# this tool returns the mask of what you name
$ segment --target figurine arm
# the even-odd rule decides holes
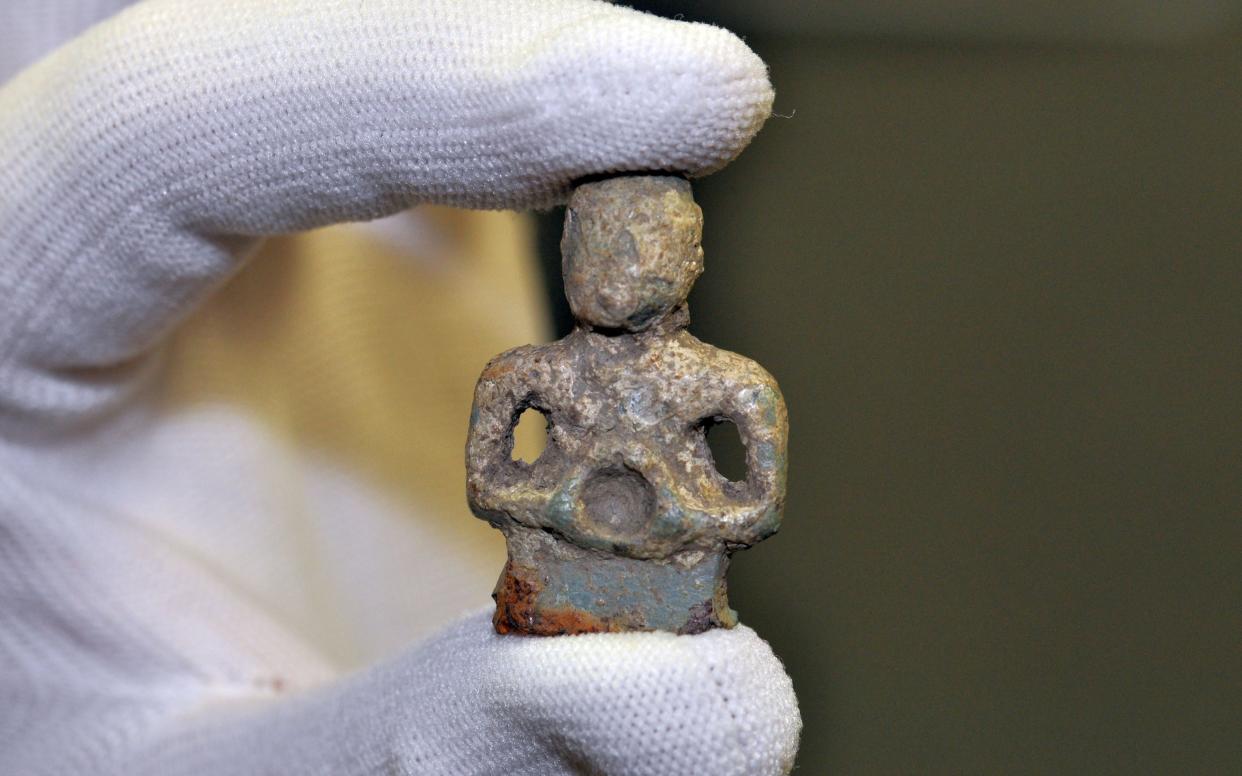
[[[492,359],[484,369],[476,384],[470,418],[466,452],[467,481],[471,504],[488,489],[494,468],[512,453],[513,433],[521,402],[521,379],[514,371],[513,351],[509,351]]]
[[[750,362],[748,371],[753,379],[728,387],[722,401],[724,416],[736,424],[746,451],[747,478],[744,486],[753,506],[748,512],[747,519],[733,530],[727,540],[749,545],[775,532],[779,524],[786,490],[788,421],[784,400],[774,378],[755,363]]]
[[[479,517],[498,524],[511,514],[518,503],[529,501],[533,491],[528,486],[527,463],[512,460],[515,427],[522,412],[535,404],[534,398],[536,390],[532,375],[522,368],[534,347],[528,346],[508,351],[493,359],[485,368],[476,385],[466,448],[467,492],[471,508]]]
[[[511,453],[513,424],[521,402],[522,382],[520,376],[514,374],[512,350],[490,360],[476,384],[471,412],[468,442],[467,468],[472,471]]]

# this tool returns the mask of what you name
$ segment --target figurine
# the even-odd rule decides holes
[[[686,179],[659,175],[631,175],[584,183],[570,195],[562,241],[564,287],[577,327],[568,336],[551,344],[518,347],[491,360],[476,386],[466,454],[468,500],[473,513],[505,533],[509,557],[495,590],[497,632],[546,635],[655,629],[689,634],[737,624],[736,613],[728,607],[725,576],[730,555],[775,533],[781,518],[786,482],[787,414],[776,381],[755,362],[701,342],[686,331],[689,320],[686,297],[703,268],[702,215]],[[743,481],[729,481],[717,471],[705,435],[710,424],[735,422],[745,446],[748,473]],[[520,415],[531,407],[546,416],[547,447],[534,463],[512,460],[513,432]]]

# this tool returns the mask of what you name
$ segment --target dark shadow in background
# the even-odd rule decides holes
[[[805,721],[799,773],[1242,773],[1242,486],[1242,39],[1174,47],[992,47],[756,38],[747,39],[771,65],[779,113],[735,165],[695,185],[706,219],[706,272],[690,301],[697,336],[758,360],[780,380],[792,415],[790,493],[782,535],[737,557],[730,594],[743,619],[770,641],[795,681]],[[568,328],[556,262],[561,212],[546,215],[541,230],[561,333]]]

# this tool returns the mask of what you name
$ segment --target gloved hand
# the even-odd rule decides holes
[[[296,0],[153,1],[134,6],[57,50],[0,88],[0,512],[0,774],[333,774],[780,773],[790,769],[801,723],[789,680],[766,644],[746,627],[694,636],[631,634],[545,638],[497,637],[481,612],[383,663],[345,677],[223,574],[209,552],[168,531],[178,518],[114,499],[113,464],[138,439],[171,433],[150,388],[159,375],[161,347],[176,326],[251,255],[262,237],[343,221],[376,218],[424,201],[480,208],[523,208],[557,203],[575,178],[604,171],[663,169],[701,175],[719,168],[740,152],[768,115],[772,95],[763,64],[736,37],[715,28],[666,21],[590,0]],[[278,528],[279,514],[245,514],[247,525]]]

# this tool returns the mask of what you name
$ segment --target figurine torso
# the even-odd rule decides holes
[[[499,460],[488,475],[499,487],[471,491],[471,505],[485,516],[500,509],[519,522],[562,531],[631,555],[666,554],[668,545],[712,536],[708,543],[719,543],[721,528],[736,527],[735,544],[750,544],[772,532],[762,519],[779,513],[784,476],[783,448],[778,451],[775,438],[784,421],[784,406],[773,378],[753,361],[703,343],[685,331],[604,334],[580,328],[558,342],[514,349],[493,359],[479,379],[514,413],[533,406],[547,417],[549,438],[545,452],[534,462]],[[705,425],[724,420],[736,422],[753,462],[748,480],[733,483],[718,473],[705,439]],[[605,503],[590,505],[594,482],[607,481]],[[573,529],[585,511],[591,532]],[[653,543],[647,532],[653,529],[667,540]],[[585,496],[588,510],[573,508]]]

